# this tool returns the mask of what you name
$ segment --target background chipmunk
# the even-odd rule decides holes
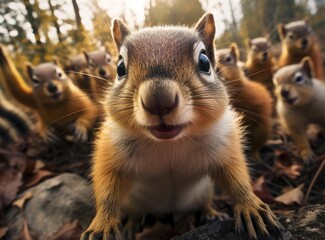
[[[307,136],[307,128],[308,124],[316,124],[322,127],[325,127],[325,84],[317,79],[313,78],[314,74],[312,61],[309,57],[305,57],[299,64],[289,65],[278,70],[274,76],[275,92],[278,98],[277,105],[277,110],[280,121],[299,148],[301,156],[306,164],[310,163],[313,158],[313,153],[309,144]]]
[[[214,181],[224,188],[235,202],[234,208],[236,229],[239,233],[247,231],[250,238],[265,237],[269,231],[276,235],[280,234],[276,220],[270,209],[253,193],[241,143],[241,129],[236,114],[230,107],[226,89],[213,70],[215,25],[212,14],[205,14],[196,25],[195,30],[184,27],[159,27],[147,28],[131,33],[120,20],[113,20],[112,34],[119,51],[119,62],[117,66],[117,77],[106,93],[106,99],[103,103],[106,110],[106,118],[101,128],[95,147],[93,167],[92,172],[97,211],[95,218],[80,239],[122,239],[118,228],[122,209],[133,215],[140,215],[148,213],[157,214],[175,212],[187,213],[200,208],[208,214],[214,214],[211,206]]]
[[[259,83],[251,81],[244,75],[242,70],[237,65],[237,61],[239,58],[239,53],[237,44],[233,43],[228,49],[221,49],[216,51],[216,72],[223,78],[228,90],[230,97],[231,103],[237,111],[243,114],[243,124],[246,128],[247,145],[250,152],[249,156],[255,161],[260,161],[259,152],[260,148],[264,145],[268,138],[271,131],[272,121],[272,99],[269,93],[263,85]]]
[[[252,39],[247,39],[246,42],[247,55],[247,59],[245,63],[245,68],[246,72],[245,73],[250,79],[258,82],[263,84],[268,89],[272,91],[273,87],[273,81],[272,81],[274,70],[275,64],[275,60],[272,53],[271,48],[271,44],[267,38],[261,37],[250,40]]]
[[[301,61],[303,57],[308,56],[312,59],[314,66],[315,77],[318,79],[323,79],[323,70],[321,52],[315,33],[313,32],[311,28],[305,20],[295,21],[285,25],[281,23],[278,24],[278,32],[282,41],[282,51],[278,61],[278,67],[281,67],[297,63]]]
[[[116,73],[116,69],[114,65],[110,51],[106,48],[105,50],[97,50],[89,52],[84,52],[91,74],[93,74],[92,81],[91,80],[92,85],[91,87],[94,98],[101,101],[103,94],[107,88],[111,85],[114,80]]]
[[[0,46],[0,80],[3,81],[3,84],[19,102],[36,111],[40,118],[42,123],[41,133],[46,139],[50,140],[53,136],[49,127],[52,127],[60,133],[69,133],[73,128],[73,141],[85,141],[87,138],[87,132],[94,124],[97,113],[97,109],[86,94],[73,84],[58,65],[58,61],[43,63],[35,67],[28,64],[27,69],[32,87],[26,84],[18,72],[11,59],[5,52],[4,46]]]

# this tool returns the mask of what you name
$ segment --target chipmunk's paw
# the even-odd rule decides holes
[[[80,239],[83,240],[122,240],[120,232],[118,228],[118,224],[112,224],[111,225],[109,221],[96,221],[96,217],[89,227],[82,235]]]
[[[59,138],[56,133],[55,129],[51,128],[47,128],[44,132],[45,133],[41,134],[41,138],[43,139],[45,143],[49,144],[53,144],[59,141]]]
[[[248,235],[249,239],[283,239],[282,232],[281,233],[282,228],[276,219],[276,218],[269,207],[256,197],[252,202],[241,204],[237,204],[234,209],[235,213],[235,229],[239,236],[242,236],[245,231]]]
[[[216,210],[211,206],[207,210],[203,212],[201,217],[200,220],[200,221],[204,223],[211,222],[213,220],[217,219],[221,221],[229,220],[230,218],[230,216],[226,213],[219,212]]]
[[[77,124],[72,124],[69,128],[69,133],[66,137],[66,138],[68,141],[77,142],[85,142],[88,138],[88,131],[87,129],[84,125],[80,124],[75,123]]]

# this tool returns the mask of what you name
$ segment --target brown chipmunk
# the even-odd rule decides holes
[[[282,125],[292,138],[295,144],[299,147],[301,156],[306,164],[309,164],[314,159],[312,151],[307,138],[307,128],[308,124],[316,124],[323,128],[325,127],[325,84],[321,81],[314,78],[313,61],[308,57],[304,57],[300,63],[287,66],[280,69],[276,72],[274,76],[275,92],[278,98],[277,105],[277,110],[280,121]]]
[[[267,89],[261,84],[250,80],[246,77],[241,69],[236,65],[239,58],[239,53],[237,44],[233,43],[228,49],[221,49],[216,51],[216,71],[224,80],[225,84],[228,88],[228,92],[230,96],[231,103],[238,112],[243,113],[243,126],[245,126],[247,130],[246,134],[248,149],[250,153],[249,156],[256,162],[260,161],[259,152],[260,148],[264,145],[268,138],[271,131],[272,121],[272,99]]]
[[[285,25],[281,23],[278,24],[278,32],[280,36],[282,43],[282,51],[277,64],[279,68],[285,66],[298,63],[306,56],[308,56],[312,59],[314,66],[315,77],[318,79],[323,79],[323,70],[321,52],[319,44],[316,36],[311,27],[304,19],[300,21],[295,21]]]
[[[66,73],[76,86],[78,86],[80,89],[88,94],[90,98],[94,98],[93,93],[92,86],[93,88],[94,83],[92,83],[92,74],[89,69],[87,60],[84,54],[79,54],[69,59],[67,66],[65,67],[65,71]]]
[[[245,63],[245,68],[246,72],[245,73],[251,81],[252,80],[261,83],[265,86],[270,90],[273,90],[273,76],[275,64],[275,60],[272,53],[271,48],[271,44],[267,37],[261,37],[259,38],[251,39],[247,39],[246,42],[247,55],[247,59]]]
[[[116,69],[112,59],[112,55],[106,46],[105,50],[97,50],[89,52],[84,52],[85,57],[87,61],[91,74],[93,74],[91,84],[92,82],[92,86],[91,86],[94,97],[96,99],[99,101],[101,100],[104,93],[107,88],[112,85],[113,82],[116,75]]]
[[[234,201],[235,226],[238,233],[248,232],[250,239],[269,235],[268,231],[281,235],[278,224],[269,207],[265,204],[253,193],[241,142],[242,132],[237,114],[231,109],[225,87],[213,70],[215,25],[212,14],[205,14],[197,23],[195,29],[173,26],[144,28],[131,33],[121,20],[115,19],[112,24],[112,34],[119,51],[119,61],[117,67],[117,77],[105,95],[107,99],[103,102],[107,117],[101,127],[95,146],[92,173],[97,212],[95,218],[80,239],[121,239],[119,226],[122,209],[135,216],[146,214],[159,214],[177,212],[185,214],[199,208],[208,215],[216,214],[211,206],[215,182],[221,185]]]
[[[54,136],[51,128],[57,129],[59,134],[68,133],[74,135],[68,138],[74,141],[85,141],[88,135],[88,131],[94,124],[97,113],[97,109],[87,95],[76,86],[72,82],[65,74],[59,66],[57,61],[44,63],[34,67],[30,64],[27,64],[27,70],[30,80],[30,85],[27,84],[17,70],[12,60],[5,51],[4,47],[0,45],[0,79],[3,84],[20,103],[36,111],[41,119],[42,125],[41,134],[45,139],[50,141]]]

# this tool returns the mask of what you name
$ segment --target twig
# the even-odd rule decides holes
[[[318,169],[309,186],[307,192],[305,196],[304,202],[307,203],[307,201],[309,197],[312,187],[313,187],[316,180],[320,174],[325,164],[325,160],[324,158]]]

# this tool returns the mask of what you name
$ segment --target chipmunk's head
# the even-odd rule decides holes
[[[90,73],[88,69],[88,63],[86,58],[84,54],[79,54],[69,59],[68,63],[65,69],[69,77],[76,83],[82,81],[89,81],[90,76],[89,75]]]
[[[70,80],[64,72],[60,66],[58,60],[55,58],[53,62],[43,63],[39,65],[34,67],[29,62],[27,65],[27,71],[34,93],[43,104],[49,104],[47,105],[55,104],[58,102],[63,101],[69,97],[70,93]]]
[[[254,63],[262,65],[268,62],[269,62],[272,57],[271,45],[270,41],[266,38],[265,37],[261,37],[259,38],[251,39],[247,39],[246,41],[246,45],[248,56]]]
[[[114,64],[112,60],[112,56],[108,48],[105,49],[92,51],[90,52],[85,52],[84,50],[84,55],[86,58],[88,65],[88,66],[92,73],[93,74],[98,77],[111,81],[115,78],[116,72],[116,70]]]
[[[228,103],[228,98],[224,87],[213,70],[214,59],[213,42],[215,34],[215,26],[212,14],[206,14],[199,21],[194,29],[183,27],[159,27],[147,28],[131,33],[120,20],[114,20],[113,24],[112,33],[119,52],[119,61],[117,67],[117,76],[113,86],[107,93],[107,100],[104,104],[112,118],[122,126],[132,130],[157,141],[175,140],[180,138],[197,134],[201,134],[202,130],[218,120],[225,110]]]
[[[295,64],[283,67],[276,72],[273,78],[273,80],[275,87],[275,92],[279,99],[289,106],[302,106],[309,102],[314,94],[313,87],[313,65],[312,60],[308,57],[304,57],[299,64]]]
[[[289,52],[301,54],[303,54],[309,51],[313,43],[313,34],[312,30],[310,26],[305,20],[300,20],[302,21],[295,21],[285,25],[281,23],[278,24],[278,32],[282,41],[285,45]]]
[[[240,56],[239,53],[238,47],[236,43],[232,43],[229,48],[221,49],[220,50],[216,50],[215,55],[216,59],[215,68],[216,73],[226,81],[231,81],[240,80],[242,71],[241,68],[239,68],[237,64]]]

